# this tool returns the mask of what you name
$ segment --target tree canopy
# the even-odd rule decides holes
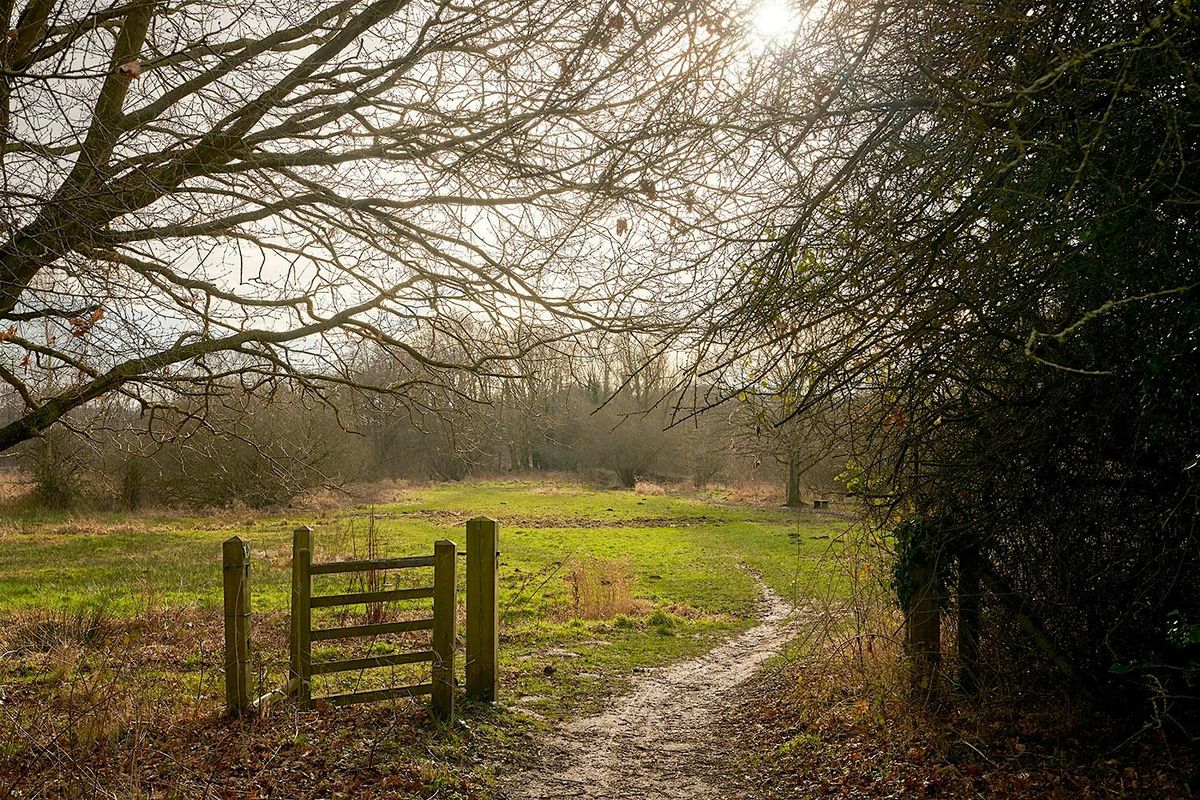
[[[667,258],[669,219],[709,201],[671,181],[676,161],[692,154],[686,132],[709,126],[699,92],[737,52],[719,32],[730,24],[726,8],[673,2],[648,10],[547,0],[459,5],[404,0],[171,4],[142,0],[98,5],[68,0],[30,0],[23,8],[5,7],[10,33],[0,53],[0,155],[6,237],[0,248],[0,376],[15,393],[16,409],[0,430],[0,451],[41,432],[72,410],[104,398],[135,404],[145,412],[286,380],[318,396],[349,386],[404,399],[407,386],[437,380],[450,369],[504,376],[533,337],[512,335],[556,320],[552,337],[591,328],[652,328],[654,300],[670,295],[677,280]],[[385,385],[361,385],[363,361],[381,352],[403,357],[403,376]],[[457,341],[458,359],[444,362],[417,342]]]
[[[1100,681],[1119,673],[1155,673],[1145,684],[1179,678],[1180,652],[1171,638],[1172,620],[1200,620],[1200,542],[1196,534],[1200,413],[1200,275],[1196,185],[1200,185],[1200,88],[1196,21],[1189,3],[957,4],[837,2],[800,34],[794,50],[804,67],[778,70],[774,94],[784,99],[772,137],[778,160],[791,165],[795,190],[769,216],[760,252],[737,281],[742,302],[714,325],[710,340],[726,338],[709,374],[723,376],[726,392],[744,390],[784,366],[800,417],[838,397],[855,407],[847,438],[856,445],[851,481],[887,524],[920,519],[947,581],[962,558],[981,552],[997,605],[1019,606],[1058,663],[1081,680]],[[992,641],[1021,650],[998,623]]]

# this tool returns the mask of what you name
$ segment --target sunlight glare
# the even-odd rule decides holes
[[[799,21],[799,17],[791,3],[781,0],[765,0],[758,7],[754,16],[754,33],[764,41],[778,39],[793,33],[796,29]]]

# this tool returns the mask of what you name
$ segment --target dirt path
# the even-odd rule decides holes
[[[730,776],[717,774],[719,756],[731,746],[717,727],[725,694],[751,676],[759,664],[779,650],[798,628],[793,606],[763,585],[758,625],[698,658],[648,673],[629,694],[617,699],[609,711],[566,724],[542,742],[540,765],[504,781],[505,796],[511,800],[551,800],[559,798],[630,798],[638,800],[701,800],[749,796]]]

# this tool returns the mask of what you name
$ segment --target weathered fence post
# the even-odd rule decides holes
[[[957,653],[960,689],[966,694],[976,694],[979,688],[979,639],[981,627],[980,604],[981,573],[979,548],[972,546],[963,549],[958,555],[957,614]]]
[[[312,529],[304,525],[294,530],[293,541],[291,611],[290,664],[291,677],[296,683],[297,702],[302,709],[311,708],[311,581],[310,572],[312,561]]]
[[[910,669],[911,689],[914,695],[933,693],[940,662],[941,611],[942,597],[941,563],[945,549],[945,521],[939,518],[913,517],[900,522],[895,528],[897,563],[895,569],[896,586],[905,613],[904,628],[904,647]]]
[[[915,692],[928,693],[932,688],[935,675],[940,661],[940,628],[941,602],[936,562],[914,560],[908,568],[907,579],[911,594],[906,611],[905,643],[912,670],[912,687]]]
[[[499,525],[496,521],[483,517],[468,520],[466,527],[466,695],[478,701],[496,702],[498,691],[499,615],[498,606]]]
[[[225,656],[225,678],[227,709],[231,716],[241,716],[247,712],[250,706],[250,654],[251,640],[250,617],[251,610],[249,546],[238,537],[234,536],[222,543],[223,569]]]
[[[448,540],[438,540],[434,546],[434,576],[432,649],[434,653],[432,668],[432,710],[434,717],[443,722],[453,719],[455,670],[454,661],[455,634],[457,613],[456,602],[456,564],[457,544]]]

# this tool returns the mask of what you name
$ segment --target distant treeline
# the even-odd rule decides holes
[[[312,489],[386,478],[460,480],[470,476],[518,471],[575,473],[595,482],[633,487],[638,480],[682,482],[700,486],[714,482],[776,482],[781,501],[803,485],[827,493],[845,464],[828,445],[783,425],[764,424],[761,407],[731,398],[698,415],[674,386],[667,356],[652,357],[630,336],[592,350],[536,347],[512,378],[450,371],[433,377],[412,363],[366,364],[373,380],[403,387],[393,395],[348,389],[340,395],[319,394],[292,384],[205,392],[167,406],[141,408],[115,401],[73,415],[74,425],[56,427],[18,449],[9,460],[33,481],[33,502],[51,508],[80,502],[95,506],[134,509],[145,506],[274,506]]]

